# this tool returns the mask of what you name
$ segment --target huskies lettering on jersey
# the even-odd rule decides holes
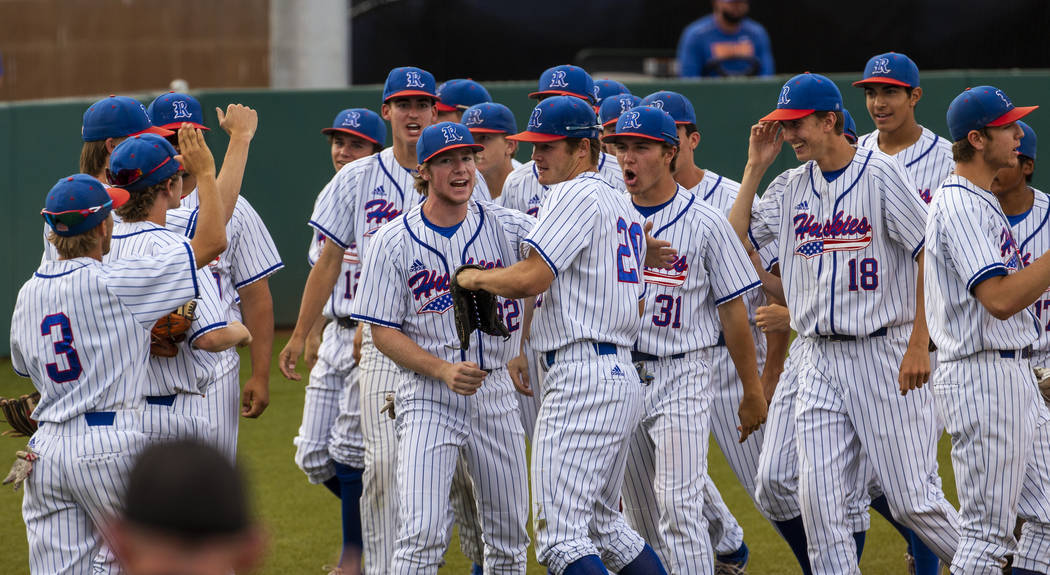
[[[644,267],[644,279],[646,283],[651,284],[674,287],[682,286],[687,278],[688,266],[686,256],[682,255],[677,258],[669,268],[665,269]]]
[[[1019,250],[1012,233],[1009,228],[1004,226],[1001,231],[1000,238],[1001,255],[1004,259],[1007,258],[1005,262],[1007,268],[1013,272],[1023,267],[1022,260]]]
[[[188,110],[186,101],[178,100],[173,102],[173,110],[174,112],[173,119],[177,119],[184,118],[189,119],[192,117]]]
[[[930,204],[932,200],[932,191],[928,188],[923,189],[919,189],[918,192],[919,196],[923,199],[926,204]]]
[[[353,111],[344,119],[342,125],[344,126],[356,128],[360,127],[359,122],[360,116],[360,112]]]
[[[444,313],[452,307],[452,298],[449,291],[450,285],[450,274],[431,269],[427,269],[424,263],[417,259],[413,263],[409,270],[408,284],[416,301],[424,300],[416,313]],[[468,257],[464,265],[471,265],[475,263],[484,269],[502,268],[504,263],[499,259],[492,261],[480,260],[476,262],[473,257]]]
[[[889,67],[890,62],[888,58],[880,58],[875,60],[872,71],[872,75],[887,75],[891,73],[891,69]]]
[[[566,79],[566,71],[562,70],[557,70],[552,73],[551,81],[548,88],[567,88],[568,86]]]
[[[807,259],[828,252],[862,250],[871,243],[871,227],[867,218],[857,218],[851,215],[846,215],[840,210],[831,220],[819,221],[816,216],[805,212],[797,214],[793,219],[797,243],[795,253]]]
[[[393,203],[380,199],[373,199],[365,204],[366,222],[381,224],[392,220],[400,215],[401,211],[397,209]]]

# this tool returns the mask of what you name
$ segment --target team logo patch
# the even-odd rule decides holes
[[[549,83],[549,88],[568,88],[568,85],[566,81],[566,71],[562,70],[557,70],[552,73],[550,84]]]
[[[655,108],[662,110],[664,109],[664,101],[662,100],[656,99],[658,100],[653,100],[649,105]],[[626,104],[626,101],[620,103],[625,104]]]
[[[472,109],[464,116],[463,123],[468,126],[475,125],[481,125],[483,120],[482,117],[482,109]]]
[[[446,126],[442,128],[442,133],[445,139],[445,144],[449,144],[462,141],[463,140],[463,136],[457,132],[457,130],[452,126]]]
[[[366,223],[384,223],[392,220],[401,214],[401,210],[397,209],[393,203],[382,199],[373,199],[365,204]]]
[[[809,210],[808,201],[802,201],[797,205],[795,206],[795,210],[799,211],[804,210]]]
[[[374,189],[371,193],[374,196],[380,197],[384,197],[387,195],[386,193],[383,185],[380,185]]]
[[[536,107],[530,117],[528,124],[528,129],[537,128],[542,125],[541,118],[541,112],[542,112],[540,107]]]
[[[777,106],[786,105],[792,101],[789,97],[790,86],[785,85],[778,99]]]
[[[641,127],[638,121],[640,116],[640,113],[636,111],[629,111],[621,116],[620,123],[620,127],[625,130],[630,129],[640,129]]]
[[[611,369],[610,374],[611,376],[616,377],[624,377],[625,374],[623,370],[617,365]]]
[[[797,214],[793,219],[797,244],[795,253],[808,259],[825,253],[843,251],[857,251],[869,246],[872,239],[872,229],[866,217],[860,218],[839,211],[831,220],[819,221],[816,216],[805,212]]]
[[[187,102],[183,100],[177,100],[172,103],[173,105],[173,113],[174,111],[173,119],[177,119],[184,118],[189,119],[192,117],[190,113],[187,108]]]
[[[930,204],[932,200],[932,193],[930,188],[918,189],[918,195],[923,199],[926,204]]]
[[[887,75],[891,73],[891,70],[889,66],[890,62],[888,58],[880,58],[875,60],[872,71],[872,75]]]
[[[625,98],[620,100],[621,114],[628,112],[632,108],[631,103],[629,99]],[[662,101],[661,104],[662,106]]]
[[[596,101],[597,99],[598,101],[600,94],[600,89],[598,85],[594,85],[593,88],[593,95]]]
[[[406,74],[406,88],[426,88],[422,82],[421,76],[419,72],[413,71],[407,71]]]
[[[360,126],[359,122],[360,116],[360,112],[353,111],[342,121],[342,126],[348,127],[359,128]]]
[[[1024,264],[1015,240],[1010,229],[1004,226],[1001,231],[1000,237],[1001,245],[1001,255],[1007,268],[1011,271],[1016,271],[1024,267]]]
[[[995,93],[1009,108],[1013,108],[1013,104],[1005,94],[1000,90],[996,90]]]
[[[670,268],[665,269],[645,267],[643,273],[644,281],[649,284],[664,286],[675,287],[682,286],[685,282],[687,278],[688,268],[688,264],[685,256],[679,256],[673,263]]]
[[[146,105],[144,105],[140,103],[140,108],[144,116],[147,120],[150,120],[149,115],[145,106]]]

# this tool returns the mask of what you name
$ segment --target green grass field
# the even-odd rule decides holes
[[[305,383],[287,381],[280,374],[274,361],[271,380],[271,404],[259,420],[241,420],[239,458],[247,473],[257,516],[268,534],[268,550],[261,574],[322,574],[321,565],[336,562],[341,539],[338,501],[323,487],[311,485],[293,462],[294,448],[292,442],[301,420]],[[731,472],[716,445],[711,443],[710,472],[725,499],[745,530],[745,539],[752,551],[750,574],[795,574],[800,572],[787,546],[758,512]],[[22,494],[4,489],[0,494],[0,539],[5,545],[5,553],[0,556],[0,574],[28,573],[27,546],[20,511]],[[904,573],[905,543],[886,522],[874,512],[861,567],[866,574]],[[30,382],[14,375],[8,359],[0,360],[0,396],[11,396],[32,391]],[[954,476],[950,472],[948,444],[945,437],[940,444],[940,459],[944,488],[950,501],[956,504]],[[467,574],[471,568],[454,541],[441,574]],[[2,437],[0,441],[0,454],[12,454],[26,443],[24,438]],[[529,575],[545,574],[530,549]],[[274,354],[283,346],[286,338],[278,336]],[[0,464],[5,472],[8,464],[5,458]]]

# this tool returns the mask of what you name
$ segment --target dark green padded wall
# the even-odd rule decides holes
[[[379,108],[380,88],[373,86],[331,91],[253,91],[205,92],[198,94],[207,115],[206,124],[214,129],[207,139],[220,163],[225,147],[225,135],[218,133],[214,108],[230,102],[241,102],[260,111],[260,127],[253,145],[242,192],[262,216],[276,242],[287,267],[271,279],[278,325],[293,325],[308,268],[305,255],[309,236],[306,223],[318,192],[333,174],[325,138],[319,133],[342,108],[353,107]],[[0,216],[8,248],[0,251],[0,265],[6,274],[0,289],[0,351],[9,348],[9,319],[18,289],[38,265],[42,246],[40,210],[46,192],[58,178],[76,172],[81,144],[79,133],[82,114],[92,99],[0,104],[0,188],[8,201]],[[662,88],[687,94],[696,108],[702,140],[697,156],[697,164],[738,180],[746,159],[749,126],[774,106],[784,77],[768,80],[684,82],[674,81],[628,83],[633,92],[642,96]],[[944,137],[948,134],[944,114],[951,99],[966,87],[989,83],[1000,87],[1020,105],[1043,104],[1050,91],[1050,72],[958,71],[923,74],[924,97],[918,109],[919,121]],[[534,102],[526,97],[535,88],[532,82],[487,84],[494,98],[513,109],[520,129],[525,127]],[[872,129],[861,90],[850,86],[853,76],[834,76],[862,134]],[[1029,124],[1050,143],[1050,108],[1032,113]],[[768,177],[797,164],[790,150],[785,147]],[[1034,186],[1050,191],[1050,170],[1037,167]],[[527,160],[528,145],[523,146],[518,159]],[[140,100],[147,104],[152,95],[140,95]]]

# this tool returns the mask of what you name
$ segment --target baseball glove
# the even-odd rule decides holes
[[[452,277],[450,288],[457,331],[461,344],[460,349],[465,350],[469,349],[470,335],[476,329],[490,335],[501,336],[505,339],[509,338],[510,334],[498,312],[499,306],[496,296],[483,290],[468,290],[459,285],[457,279],[459,272],[465,269],[485,269],[477,265],[466,265],[458,267]]]
[[[175,357],[178,353],[177,343],[183,341],[195,317],[196,300],[191,300],[166,316],[158,320],[151,330],[151,342],[150,351],[151,355],[162,357]]]
[[[1038,383],[1039,390],[1045,402],[1050,406],[1050,368],[1038,367],[1033,369],[1034,370]]]
[[[384,397],[384,404],[380,411],[381,414],[386,413],[390,419],[396,419],[395,404],[395,398],[394,394],[387,392]]]
[[[8,474],[2,481],[3,485],[13,484],[13,490],[18,491],[22,485],[31,473],[34,462],[38,457],[28,445],[24,451],[17,451],[15,460]]]
[[[5,398],[0,398],[0,410],[2,410],[5,421],[14,429],[2,432],[2,436],[32,436],[37,429],[37,423],[31,416],[40,399],[40,392],[35,393],[11,399]]]

